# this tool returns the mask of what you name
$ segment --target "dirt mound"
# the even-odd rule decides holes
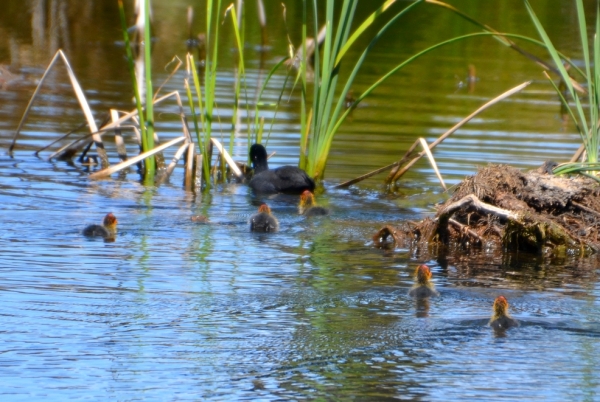
[[[416,222],[408,222],[397,228],[387,225],[373,236],[376,245],[396,244],[404,247],[416,244],[435,244],[468,246],[497,245],[510,250],[574,252],[581,253],[600,251],[598,236],[600,228],[600,184],[594,179],[580,175],[570,176],[556,176],[551,173],[553,164],[549,162],[537,170],[526,172],[504,165],[493,165],[480,169],[476,175],[467,178],[457,187],[450,199],[440,206],[434,218]]]

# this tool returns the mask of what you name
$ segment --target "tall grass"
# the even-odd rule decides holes
[[[331,145],[335,135],[346,118],[361,101],[381,85],[391,76],[418,58],[437,48],[479,35],[498,35],[494,32],[473,33],[452,38],[429,47],[402,61],[367,88],[348,108],[345,104],[347,95],[359,71],[370,52],[384,33],[401,18],[414,8],[428,0],[418,0],[408,5],[392,16],[374,35],[354,65],[344,83],[341,91],[337,92],[339,73],[348,51],[355,43],[357,39],[394,4],[397,0],[387,0],[371,14],[350,34],[357,0],[344,0],[339,14],[337,27],[334,34],[334,0],[327,0],[324,23],[326,31],[322,54],[317,49],[314,56],[314,74],[313,78],[314,90],[312,108],[307,108],[307,84],[308,58],[306,50],[307,30],[307,4],[304,0],[302,33],[303,39],[303,58],[300,64],[299,73],[302,84],[300,156],[300,167],[304,168],[308,174],[318,180],[323,178]],[[313,0],[312,7],[315,23],[313,31],[316,39],[319,19],[317,9],[317,1]]]
[[[145,106],[141,95],[141,89],[136,78],[133,53],[127,25],[123,2],[118,0],[120,18],[125,45],[128,67],[131,77],[135,101],[138,112],[139,124],[141,135],[143,153],[151,151],[154,147],[154,124],[153,101],[153,93],[151,67],[151,42],[150,21],[149,17],[150,11],[150,0],[144,0],[140,2],[140,9],[139,11],[144,22],[144,58],[145,90],[146,95]],[[144,161],[144,180],[147,184],[153,182],[156,169],[156,163],[153,155],[148,157]]]
[[[577,26],[579,31],[584,60],[583,70],[555,47],[546,32],[529,1],[524,0],[524,4],[542,41],[518,35],[501,33],[469,16],[451,5],[438,0],[425,0],[426,3],[448,9],[487,32],[492,33],[498,41],[560,77],[575,105],[573,109],[561,90],[555,85],[546,71],[543,73],[555,88],[564,108],[572,119],[581,138],[582,144],[578,151],[572,157],[570,163],[562,164],[554,169],[554,173],[558,174],[567,173],[582,173],[596,178],[594,171],[598,171],[598,150],[600,131],[600,127],[598,107],[600,107],[600,89],[598,85],[600,78],[600,45],[599,41],[600,29],[600,3],[596,0],[596,17],[594,37],[592,48],[593,52],[590,56],[590,46],[588,40],[584,4],[582,0],[574,0],[578,18]],[[509,38],[517,38],[533,43],[546,49],[551,59],[549,62],[519,47]],[[568,67],[577,74],[577,78],[587,82],[587,90],[574,78],[568,72]],[[587,94],[588,102],[587,108],[582,97]]]
[[[348,113],[344,113],[345,99],[366,56],[384,32],[398,19],[424,0],[419,0],[407,6],[393,16],[387,24],[377,32],[351,71],[343,86],[342,90],[338,93],[339,72],[345,56],[356,41],[377,19],[394,4],[397,0],[387,0],[358,26],[355,31],[351,32],[358,0],[344,0],[335,27],[335,0],[326,0],[324,24],[326,29],[322,55],[317,47],[314,53],[313,79],[314,89],[312,107],[308,110],[307,99],[308,56],[306,47],[308,30],[308,9],[307,0],[304,0],[302,34],[303,51],[299,71],[302,89],[301,122],[301,151],[300,166],[306,170],[308,174],[318,180],[323,178],[329,152],[335,134]],[[318,13],[317,0],[313,0],[311,9],[315,22],[313,28],[314,39],[318,37],[320,19]],[[357,101],[351,107],[356,107]]]
[[[153,99],[152,73],[151,54],[151,38],[150,15],[150,0],[144,0],[143,16],[144,20],[144,57],[146,93],[146,113],[145,118],[146,128],[145,135],[142,135],[142,146],[143,152],[148,152],[154,148],[154,122]],[[145,160],[145,181],[150,182],[154,180],[156,165],[154,155]]]
[[[575,104],[575,112],[571,107],[556,86],[555,87],[564,105],[574,121],[581,138],[585,151],[583,163],[576,163],[569,166],[563,166],[557,172],[593,171],[598,161],[598,150],[600,131],[599,111],[600,101],[600,9],[599,2],[596,3],[596,12],[595,33],[592,45],[592,54],[590,54],[590,46],[588,40],[588,34],[583,1],[579,0],[575,1],[578,19],[578,25],[584,61],[585,73],[582,78],[587,82],[587,91],[589,107],[585,108],[579,94],[576,89],[559,53],[548,36],[544,28],[528,0],[524,0],[527,10],[559,73]]]
[[[571,112],[584,144],[586,161],[592,164],[598,162],[598,139],[600,128],[598,108],[600,104],[600,90],[596,84],[600,78],[600,15],[596,20],[596,34],[593,45],[593,57],[590,57],[586,33],[585,13],[582,0],[576,0],[580,32],[586,67],[584,73],[553,46],[528,1],[523,0],[543,41],[519,35],[501,33],[477,21],[449,4],[436,0],[417,0],[392,16],[373,37],[355,64],[339,93],[337,89],[340,69],[348,51],[359,37],[397,1],[387,0],[374,12],[350,35],[357,0],[343,0],[335,27],[334,8],[339,2],[326,0],[324,23],[327,30],[321,52],[315,50],[313,83],[314,89],[312,107],[308,108],[308,58],[306,50],[308,10],[313,13],[315,23],[312,30],[316,39],[320,20],[316,0],[312,0],[312,8],[304,0],[302,33],[303,49],[299,72],[302,85],[300,156],[300,165],[310,175],[318,180],[323,178],[329,152],[334,136],[353,108],[394,73],[419,57],[441,46],[479,35],[491,35],[500,42],[540,65],[560,75],[576,105],[576,113]],[[360,95],[348,109],[344,111],[345,98],[360,68],[369,52],[389,27],[415,7],[422,3],[445,7],[484,30],[484,32],[469,34],[447,40],[423,50],[403,61],[379,79]],[[565,59],[587,82],[589,90],[589,120],[579,97],[585,91],[579,83],[570,77],[560,58]],[[548,49],[554,63],[550,64],[517,46],[510,38],[518,38]]]
[[[208,0],[206,6],[206,32],[205,36],[206,58],[203,71],[204,79],[200,79],[193,56],[188,54],[187,59],[188,73],[192,80],[195,93],[192,93],[188,77],[185,81],[186,90],[188,95],[196,135],[200,151],[203,156],[203,176],[206,190],[210,188],[210,160],[211,138],[213,134],[213,123],[215,119],[214,112],[217,77],[219,38],[219,28],[221,24],[219,17],[221,13],[221,0]],[[227,9],[225,13],[230,15],[235,36],[235,41],[238,52],[238,70],[234,87],[234,103],[232,113],[232,128],[230,136],[230,154],[238,128],[238,110],[242,88],[246,87],[243,40],[243,18],[238,19],[238,13],[244,13],[232,4]],[[198,114],[193,103],[194,96],[197,100]],[[197,115],[201,116],[199,122]]]

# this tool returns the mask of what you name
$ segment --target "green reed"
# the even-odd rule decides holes
[[[191,77],[195,94],[191,91],[188,79],[185,80],[185,85],[199,149],[202,156],[202,170],[204,189],[208,190],[211,186],[210,173],[210,160],[211,138],[213,131],[212,125],[215,117],[213,113],[215,102],[216,83],[218,59],[218,48],[219,28],[220,24],[218,20],[221,7],[221,0],[208,0],[206,4],[206,24],[205,36],[206,58],[203,69],[204,79],[200,79],[195,60],[191,54],[187,55],[188,72]],[[193,102],[194,95],[197,100],[198,114]],[[201,84],[201,80],[204,84],[204,89]],[[200,116],[200,122],[197,121]]]
[[[314,56],[314,89],[312,108],[308,109],[307,100],[308,55],[306,50],[307,30],[307,6],[305,0],[303,10],[303,25],[302,29],[303,49],[299,75],[302,84],[300,158],[300,166],[306,170],[308,174],[318,180],[323,178],[328,155],[335,134],[352,109],[390,76],[419,57],[439,47],[475,36],[490,35],[504,45],[561,76],[576,104],[576,114],[569,109],[581,136],[586,152],[586,163],[593,164],[598,161],[598,139],[600,127],[598,107],[600,103],[600,90],[596,84],[600,78],[600,12],[597,12],[596,27],[596,34],[593,45],[593,63],[590,59],[583,0],[576,0],[582,45],[586,67],[585,74],[553,46],[527,0],[525,4],[540,34],[542,41],[519,35],[501,33],[467,15],[449,4],[436,0],[418,0],[407,6],[391,18],[374,36],[356,63],[340,92],[336,92],[341,64],[348,49],[354,44],[355,40],[396,1],[388,0],[349,35],[357,0],[345,0],[342,5],[337,25],[334,30],[334,0],[327,0],[324,23],[327,28],[322,51],[316,50]],[[380,78],[366,90],[342,113],[346,96],[361,66],[369,52],[384,32],[401,17],[421,2],[449,9],[485,31],[469,34],[443,41],[417,53],[403,61]],[[564,58],[571,67],[587,80],[589,91],[589,124],[586,118],[584,109],[577,93],[583,91],[582,87],[575,81],[571,79],[560,59]],[[511,38],[524,40],[547,49],[551,55],[555,65],[548,64],[542,59],[522,49],[513,42]],[[314,37],[318,36],[317,0],[313,0],[312,7],[315,22]],[[564,104],[568,107],[567,102],[563,99]]]
[[[134,64],[134,58],[133,54],[127,26],[125,13],[122,0],[119,0],[119,11],[127,58],[128,68],[130,72],[138,114],[142,143],[142,152],[148,152],[154,148],[154,124],[153,101],[153,93],[151,69],[151,38],[149,14],[150,0],[144,0],[144,6],[142,10],[144,21],[144,60],[146,93],[145,108],[140,93],[136,78]],[[154,156],[150,156],[145,159],[144,164],[144,180],[149,182],[153,181],[156,169],[156,165]]]
[[[600,2],[596,2],[596,12],[595,33],[592,45],[592,54],[590,54],[590,45],[588,41],[588,33],[583,0],[575,0],[577,12],[580,37],[584,60],[585,74],[577,69],[587,83],[587,91],[589,107],[587,114],[579,93],[575,87],[572,79],[564,65],[563,60],[550,39],[528,0],[524,0],[525,5],[536,28],[564,82],[568,91],[575,104],[575,112],[571,107],[560,91],[555,87],[565,107],[574,121],[581,138],[585,152],[584,163],[574,163],[570,166],[562,166],[559,171],[573,172],[577,171],[582,172],[590,171],[596,176],[596,165],[598,161],[598,150],[600,131],[599,113],[600,99],[600,13]]]
[[[321,53],[317,47],[314,52],[313,85],[312,107],[308,109],[308,58],[306,45],[308,29],[307,23],[308,9],[306,0],[304,0],[302,33],[303,49],[299,72],[299,77],[301,84],[301,111],[300,166],[306,170],[308,174],[318,180],[323,178],[328,156],[334,136],[349,113],[367,94],[362,95],[343,113],[346,97],[367,55],[384,32],[401,17],[425,0],[418,0],[394,15],[374,36],[352,69],[341,90],[338,91],[339,72],[347,52],[355,43],[358,38],[396,2],[396,0],[387,0],[374,12],[370,15],[351,33],[351,29],[358,0],[343,0],[336,26],[334,8],[336,1],[327,0],[324,22],[326,30]],[[315,22],[313,31],[315,40],[318,36],[319,20],[317,9],[317,0],[312,0],[312,9]],[[374,86],[371,91],[384,82],[380,79]]]
[[[196,66],[196,62],[193,56],[188,53],[186,60],[189,73],[191,77],[195,91],[196,98],[198,102],[198,113],[194,105],[194,99],[189,82],[189,77],[184,79],[184,84],[186,91],[192,118],[194,132],[195,132],[200,153],[203,156],[202,161],[202,170],[203,182],[208,190],[210,187],[210,157],[209,153],[210,147],[210,136],[206,134],[204,129],[207,125],[206,121],[206,117],[203,99],[203,94],[199,76]],[[198,120],[198,115],[200,118],[200,123]]]
[[[244,34],[243,29],[245,25],[244,23],[245,13],[243,9],[239,10],[240,13],[239,18],[235,7],[232,3],[227,9],[231,14],[231,19],[235,37],[238,54],[238,64],[235,78],[234,93],[234,100],[232,114],[232,121],[229,145],[229,151],[231,155],[233,152],[233,147],[235,139],[235,134],[238,129],[238,118],[241,90],[243,85],[246,91],[245,68],[243,47],[244,39]],[[245,105],[249,105],[247,101]]]
[[[215,98],[218,70],[218,49],[220,37],[219,35],[221,0],[208,0],[206,6],[206,58],[204,68],[204,77],[202,86],[193,56],[188,53],[187,62],[190,76],[193,82],[194,93],[193,95],[187,78],[185,84],[193,119],[194,127],[200,151],[203,156],[203,181],[206,185],[205,189],[210,188],[210,143],[213,132],[212,124],[218,116],[214,115]],[[226,9],[226,14],[230,15],[234,31],[236,46],[238,53],[237,73],[234,86],[234,100],[232,110],[232,126],[229,143],[229,149],[231,154],[238,126],[238,117],[241,93],[246,90],[246,74],[245,70],[243,25],[243,10],[237,10],[233,4]],[[194,94],[198,102],[198,115],[193,102]],[[239,12],[242,12],[242,18],[238,19]],[[248,134],[250,141],[250,130]]]
[[[600,98],[600,89],[598,84],[600,80],[600,8],[598,0],[596,4],[596,16],[594,37],[591,56],[588,39],[584,5],[582,0],[575,1],[578,19],[578,26],[584,59],[584,72],[566,56],[555,48],[529,1],[524,0],[524,4],[542,41],[522,36],[501,33],[478,21],[450,5],[437,0],[425,0],[426,3],[442,7],[452,11],[461,17],[486,31],[494,34],[495,38],[503,44],[554,73],[560,77],[575,105],[574,110],[558,87],[554,83],[546,72],[544,73],[555,89],[563,106],[572,119],[581,138],[582,145],[569,164],[562,164],[553,170],[556,174],[583,172],[589,171],[593,177],[597,169],[600,128],[599,116]],[[545,48],[550,56],[553,63],[548,63],[544,60],[522,49],[509,39],[511,37],[525,40]],[[587,82],[587,92],[567,71],[567,64],[580,77]],[[584,106],[581,96],[586,93],[588,97],[588,107]],[[576,162],[582,155],[585,150],[584,162]]]
[[[143,152],[151,151],[154,147],[154,116],[153,95],[152,76],[151,53],[151,38],[150,15],[150,0],[144,0],[145,5],[144,10],[144,61],[145,73],[146,95],[146,113],[145,117],[146,127],[146,135],[142,137],[142,144]],[[145,163],[145,179],[148,181],[153,181],[156,168],[155,157],[148,157]]]

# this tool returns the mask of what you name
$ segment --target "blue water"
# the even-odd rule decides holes
[[[362,399],[495,399],[594,400],[600,386],[597,376],[600,328],[597,271],[591,260],[568,259],[559,263],[527,256],[474,255],[460,259],[423,260],[419,252],[399,249],[389,252],[371,246],[370,235],[387,221],[401,221],[425,214],[421,210],[403,208],[374,194],[330,189],[318,200],[332,209],[331,217],[308,220],[298,216],[294,197],[267,199],[280,222],[280,233],[252,234],[247,222],[257,203],[244,185],[224,185],[203,196],[183,193],[179,185],[146,188],[131,181],[92,182],[59,163],[55,165],[26,156],[2,157],[0,182],[2,269],[0,293],[3,322],[0,393],[11,400],[40,399],[212,399],[346,399],[352,396]],[[430,264],[440,296],[423,304],[406,297],[415,265],[421,262]],[[499,336],[487,326],[493,297],[504,293],[522,326]],[[111,211],[119,218],[119,234],[113,244],[81,236],[84,225],[101,221],[104,211]],[[193,223],[190,218],[200,213],[209,217],[209,224]]]

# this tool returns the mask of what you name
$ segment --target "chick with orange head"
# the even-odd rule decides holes
[[[489,325],[496,330],[505,330],[510,328],[519,326],[518,321],[513,318],[509,315],[508,310],[509,304],[507,300],[504,296],[498,296],[495,300],[493,306],[493,314],[490,320]]]
[[[95,224],[87,226],[83,231],[83,236],[94,237],[102,237],[106,239],[110,239],[114,240],[117,232],[117,225],[118,221],[114,214],[110,212],[105,215],[102,225],[97,225]]]
[[[300,214],[308,217],[313,216],[324,216],[329,214],[329,210],[326,208],[317,205],[315,200],[314,195],[310,190],[305,190],[301,195],[300,199],[299,210]]]
[[[417,267],[415,271],[415,283],[410,290],[408,294],[412,297],[418,298],[418,299],[431,297],[440,295],[435,289],[435,287],[431,281],[432,273],[427,265],[422,264]]]
[[[257,232],[270,232],[277,231],[279,227],[278,221],[273,215],[270,209],[267,204],[262,204],[259,208],[258,213],[254,215],[250,218],[250,230]]]

